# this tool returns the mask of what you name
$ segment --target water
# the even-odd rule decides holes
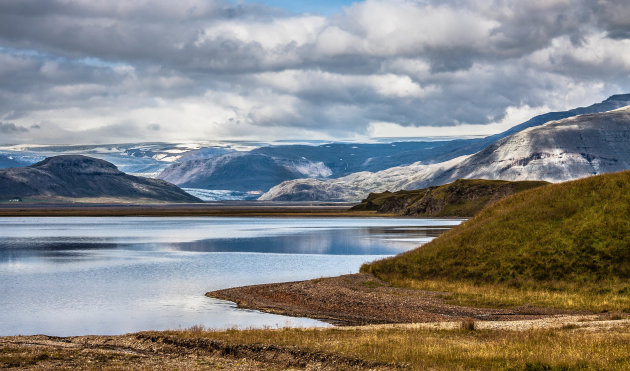
[[[178,329],[200,324],[210,328],[249,327],[326,326],[320,321],[274,315],[236,308],[233,303],[205,297],[207,291],[242,285],[299,280],[357,272],[362,263],[406,251],[430,240],[462,220],[354,218],[120,218],[67,218],[0,218],[0,335],[43,334],[62,336],[89,334],[117,334],[145,330]]]

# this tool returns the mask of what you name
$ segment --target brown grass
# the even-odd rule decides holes
[[[220,340],[236,344],[273,344],[342,355],[376,362],[391,363],[415,369],[481,369],[485,370],[524,369],[574,369],[578,368],[622,370],[630,368],[630,327],[620,327],[613,330],[584,331],[571,328],[548,330],[511,331],[499,330],[476,330],[473,321],[463,324],[460,330],[436,330],[395,328],[373,329],[354,329],[350,330],[334,329],[320,330],[310,329],[254,330],[203,331],[199,329],[172,333],[180,337],[202,337]]]
[[[542,307],[569,310],[585,310],[599,313],[604,312],[630,312],[630,288],[626,281],[584,284],[560,282],[543,287],[524,285],[517,283],[507,284],[477,283],[461,280],[452,281],[429,279],[424,280],[402,279],[395,277],[389,279],[385,276],[385,280],[390,282],[395,286],[422,290],[444,292],[443,298],[449,303],[462,306],[504,308],[523,306]]]
[[[452,330],[403,327],[255,330],[206,331],[201,325],[184,331],[150,332],[117,336],[90,336],[75,338],[52,338],[43,336],[0,338],[0,368],[41,369],[258,369],[359,369],[363,368],[380,369],[401,368],[414,369],[540,370],[589,369],[630,370],[630,326],[627,321],[610,328],[594,326],[586,328],[576,325],[567,325],[560,328],[515,331],[479,329],[471,320]]]

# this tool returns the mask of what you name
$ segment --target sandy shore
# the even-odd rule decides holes
[[[206,296],[235,302],[239,307],[259,310],[265,312],[291,316],[315,318],[337,325],[356,325],[431,322],[456,321],[467,319],[499,321],[504,320],[526,320],[566,314],[586,314],[586,312],[573,312],[531,307],[522,307],[503,309],[466,307],[447,304],[444,298],[447,293],[424,291],[391,287],[387,282],[378,279],[371,275],[362,273],[335,277],[293,282],[239,287],[208,292]]]

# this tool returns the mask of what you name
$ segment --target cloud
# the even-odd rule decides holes
[[[14,124],[15,123],[0,122],[0,133],[7,134],[20,133],[24,133],[29,131],[28,129],[22,126]]]
[[[27,131],[2,132],[7,139],[33,142],[232,139],[285,139],[297,136],[343,139],[374,135],[392,130],[400,135],[424,132],[469,135],[496,132],[525,120],[527,114],[547,110],[562,110],[599,101],[612,94],[630,92],[630,13],[623,0],[444,1],[430,0],[368,0],[354,3],[326,16],[288,12],[258,4],[217,0],[154,1],[8,0],[0,3],[0,120],[17,123]],[[38,124],[40,130],[25,129]]]

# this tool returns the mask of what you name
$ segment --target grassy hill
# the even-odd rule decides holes
[[[391,213],[403,215],[449,217],[469,217],[474,215],[485,207],[513,194],[550,183],[542,181],[516,181],[469,179],[459,179],[452,183],[416,190],[405,190],[394,192],[370,193],[368,197],[359,204],[351,208],[352,211],[362,211],[371,210],[380,213]]]
[[[473,218],[422,247],[395,257],[364,265],[360,271],[370,272],[383,279],[397,281],[438,279],[442,281],[460,281],[480,283],[509,283],[517,286],[522,283],[550,287],[558,283],[623,282],[619,294],[630,296],[630,288],[627,284],[630,280],[630,171],[607,174],[564,183],[548,185],[519,193],[498,202],[482,211]]]

